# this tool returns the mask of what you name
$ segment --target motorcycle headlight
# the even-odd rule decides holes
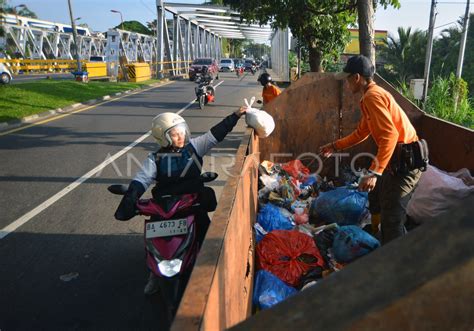
[[[176,275],[177,274],[178,274],[181,269],[182,263],[183,261],[179,259],[175,259],[171,260],[164,260],[158,263],[158,267],[161,274],[167,277],[171,277]]]

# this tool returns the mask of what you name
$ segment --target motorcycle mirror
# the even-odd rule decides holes
[[[257,100],[257,102],[256,100],[257,104],[262,104],[263,103],[262,100]]]
[[[218,176],[218,174],[214,172],[205,172],[200,175],[201,180],[204,182],[204,183],[214,181]]]
[[[111,185],[107,188],[109,192],[113,193],[111,194],[121,195],[125,195],[128,189],[128,186],[121,184],[114,184],[112,185]]]

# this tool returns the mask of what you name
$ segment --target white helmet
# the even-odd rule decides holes
[[[185,131],[185,143],[189,142],[190,133],[189,129],[184,119],[179,114],[168,112],[157,115],[152,122],[152,134],[158,143],[162,147],[169,147],[172,143],[171,137],[169,135],[169,131],[173,128],[178,127],[182,127]]]

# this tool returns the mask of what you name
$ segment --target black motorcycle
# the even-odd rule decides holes
[[[199,86],[195,87],[196,101],[198,101],[200,109],[204,109],[205,105],[206,105],[210,102],[214,102],[215,94],[215,88],[211,85],[213,81],[209,75],[205,75],[197,74],[195,82]]]

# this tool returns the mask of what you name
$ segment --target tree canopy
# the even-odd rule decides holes
[[[310,56],[310,63],[312,71],[321,71],[322,56],[328,54],[336,54],[342,50],[349,38],[348,26],[353,25],[356,19],[354,10],[347,10],[331,14],[330,8],[334,11],[338,11],[348,2],[344,0],[326,0],[322,1],[312,0],[308,1],[302,0],[285,1],[253,0],[224,0],[225,4],[229,5],[233,8],[240,11],[241,17],[251,22],[255,22],[262,25],[268,23],[275,28],[289,28],[294,36],[308,49]]]
[[[413,31],[410,27],[406,28],[398,27],[398,35],[390,35],[386,46],[381,53],[385,63],[384,67],[379,71],[383,77],[395,85],[409,84],[410,79],[424,77],[425,55],[428,35],[425,31],[417,30]],[[430,81],[432,81],[437,77],[449,79],[451,73],[455,73],[456,71],[459,53],[462,27],[462,19],[457,24],[442,31],[440,35],[434,40],[433,46],[431,67],[430,74]],[[474,97],[474,14],[471,14],[467,37],[462,74],[462,78],[468,83],[470,96]]]
[[[243,19],[260,24],[270,23],[274,28],[290,28],[291,32],[309,52],[309,61],[312,71],[320,71],[323,57],[328,56],[337,57],[341,53],[349,38],[348,27],[355,26],[357,19],[356,11],[357,5],[357,0],[294,0],[290,1],[284,0],[223,0],[224,4],[229,5],[240,12]],[[390,5],[398,8],[400,5],[398,0],[381,0],[375,1],[385,8]]]
[[[389,35],[386,46],[382,48],[381,55],[386,65],[381,71],[382,75],[391,81],[400,84],[409,83],[409,79],[422,78],[424,73],[425,53],[428,38],[426,31],[416,30],[412,31],[410,27],[406,28],[398,27],[398,36]]]
[[[33,18],[38,18],[36,14],[27,7],[27,6],[23,4],[18,6],[13,6],[9,5],[7,0],[0,0],[0,13],[3,12],[7,14],[16,14],[20,16],[28,17]]]
[[[470,14],[469,26],[466,43],[466,49],[464,57],[464,61],[463,72],[462,76],[467,82],[469,86],[469,90],[471,98],[474,98],[474,14]]]
[[[123,30],[140,33],[140,34],[153,35],[153,32],[148,28],[144,25],[137,21],[133,20],[131,21],[124,21],[123,24]],[[122,29],[122,24],[120,24],[115,27],[115,29]]]

